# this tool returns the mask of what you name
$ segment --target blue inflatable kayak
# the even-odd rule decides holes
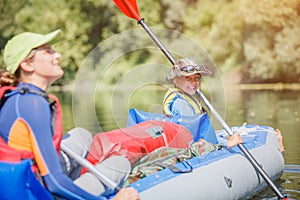
[[[175,173],[167,168],[143,178],[131,184],[132,187],[136,188],[139,192],[142,200],[148,200],[187,199],[191,200],[208,199],[240,199],[249,198],[267,187],[267,185],[264,180],[241,152],[238,147],[228,148],[224,147],[220,150],[216,151],[201,156],[195,157],[186,161],[194,169],[189,173]],[[275,130],[271,127],[255,125],[248,125],[240,127],[232,127],[233,132],[239,132],[242,136],[245,146],[263,168],[268,175],[272,180],[276,180],[282,175],[284,168],[284,160],[279,148],[279,144]],[[161,114],[143,112],[135,109],[130,109],[128,119],[128,125],[132,125],[135,123],[139,123],[145,120],[157,120],[172,121],[187,127],[195,137],[208,139],[212,143],[221,138],[227,137],[225,130],[214,131],[210,129],[210,125],[205,123],[206,117],[200,116],[192,122],[191,120],[182,117],[174,118],[168,118]],[[183,163],[179,163],[175,166],[180,169],[184,169],[186,165]],[[208,134],[203,134],[200,130],[205,130]],[[209,134],[215,134],[214,136]]]

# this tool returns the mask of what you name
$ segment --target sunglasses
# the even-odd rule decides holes
[[[188,65],[186,66],[185,66],[181,68],[180,67],[180,71],[187,72],[185,73],[190,73],[198,71],[206,71],[206,68],[204,66],[200,65],[195,66],[193,65]]]

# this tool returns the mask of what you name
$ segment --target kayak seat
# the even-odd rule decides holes
[[[49,192],[47,191],[37,179],[35,175],[31,170],[32,162],[29,158],[20,162],[15,163],[0,161],[0,188],[1,200],[21,199],[24,200],[33,200],[42,199],[44,200],[53,199]]]

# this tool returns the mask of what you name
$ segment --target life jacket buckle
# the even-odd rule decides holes
[[[29,92],[29,88],[27,87],[23,87],[19,89],[18,89],[20,94],[28,94]]]

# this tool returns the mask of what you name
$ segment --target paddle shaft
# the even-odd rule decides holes
[[[172,55],[171,55],[167,49],[155,35],[146,23],[143,18],[138,21],[138,24],[140,24],[148,34],[155,43],[161,50],[168,59],[172,64],[173,65],[174,65],[176,61]]]
[[[88,161],[79,155],[77,154],[70,148],[66,145],[62,143],[61,142],[61,146],[60,146],[63,151],[78,162],[78,163],[86,168],[87,168],[87,170],[93,174],[107,186],[116,190],[118,191],[122,188],[119,188],[117,184],[108,178],[103,174],[93,165]]]
[[[253,166],[260,174],[266,182],[272,189],[278,197],[282,199],[286,198],[287,197],[283,195],[276,186],[270,179],[266,173],[263,169],[258,163],[252,155],[245,147],[243,144],[238,144],[239,149],[243,152],[246,157]],[[230,128],[223,119],[214,108],[207,99],[203,93],[202,94],[198,88],[197,93],[198,97],[199,96],[206,105],[208,108],[218,121],[221,124],[228,134],[228,135],[232,136],[234,134]]]
[[[241,150],[252,165],[260,174],[266,182],[271,188],[279,198],[283,199],[287,197],[283,195],[272,181],[267,174],[258,163],[252,155],[245,147],[243,144],[239,144],[238,146],[240,150]],[[155,35],[149,27],[145,22],[144,19],[140,19],[139,21],[138,19],[138,24],[140,24],[149,35],[155,43],[161,50],[166,56],[170,62],[174,65],[176,61],[166,48]],[[230,128],[227,124],[214,108],[210,103],[202,92],[198,89],[196,93],[202,100],[208,108],[218,121],[223,127],[230,137],[234,134]]]

